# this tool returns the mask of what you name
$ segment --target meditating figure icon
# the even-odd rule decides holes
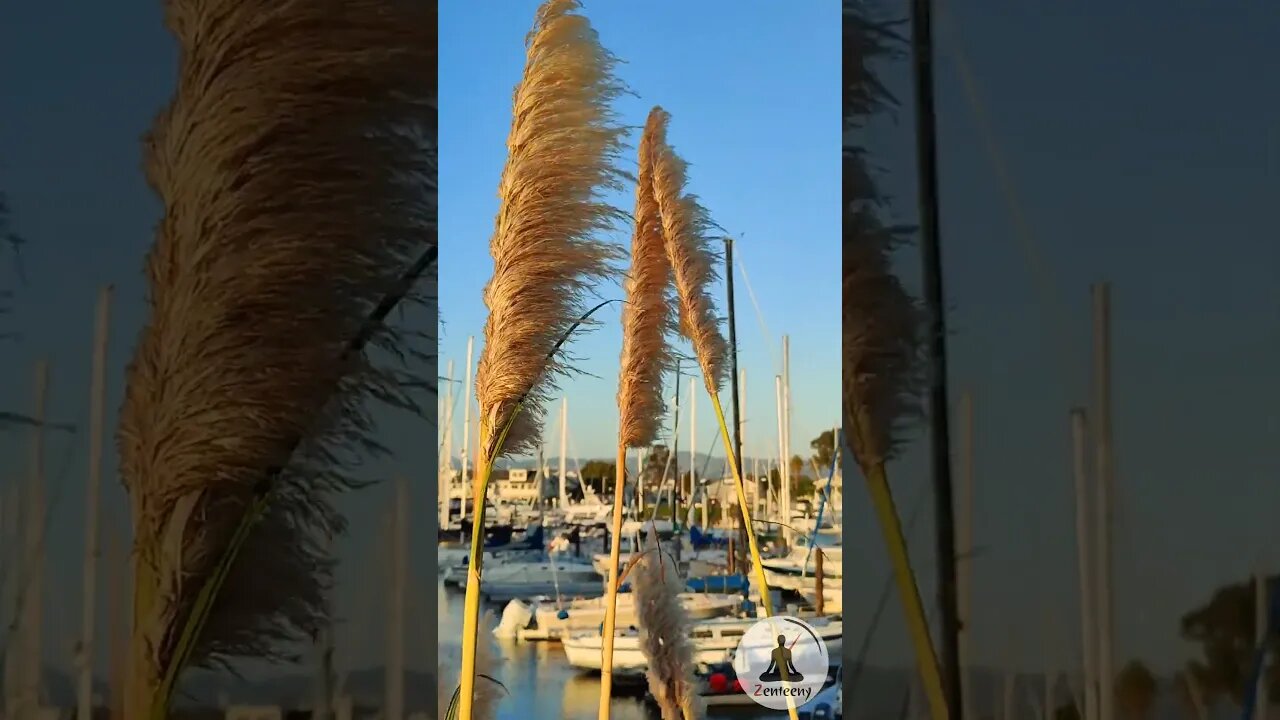
[[[803,682],[803,676],[795,667],[792,660],[792,651],[785,645],[785,635],[777,635],[777,646],[772,650],[770,664],[759,677],[760,682],[777,682],[781,681],[794,682]]]

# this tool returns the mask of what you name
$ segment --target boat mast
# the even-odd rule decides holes
[[[779,480],[779,487],[777,491],[777,506],[774,519],[786,524],[789,519],[785,511],[785,499],[784,490],[786,474],[785,461],[784,406],[783,399],[782,376],[778,374],[775,378],[775,397],[777,412],[778,466]],[[789,529],[784,524],[781,528],[781,534],[784,545],[789,544]]]
[[[1086,412],[1081,408],[1073,408],[1070,414],[1073,457],[1073,473],[1076,507],[1076,534],[1078,575],[1079,581],[1084,685],[1083,720],[1099,720],[1099,699],[1097,631],[1098,627],[1094,616],[1094,606],[1097,599],[1093,583],[1093,558],[1090,552],[1090,505],[1088,501],[1087,436]]]
[[[40,706],[43,610],[44,566],[45,555],[42,548],[46,519],[44,484],[44,438],[49,378],[49,363],[42,359],[35,366],[33,427],[27,496],[24,551],[24,561],[18,576],[21,612],[18,618],[16,652],[7,652],[6,658],[17,670],[17,708],[7,713],[16,717],[24,717],[26,712],[34,714]]]
[[[725,236],[725,275],[727,302],[727,316],[729,348],[729,369],[731,381],[731,398],[734,427],[733,447],[726,450],[733,453],[739,473],[745,473],[742,454],[744,410],[745,406],[745,370],[739,375],[738,366],[738,348],[736,336],[736,306],[734,288],[733,256],[734,239]],[[735,525],[737,530],[739,548],[745,546],[744,526],[741,521],[742,513],[740,509]],[[722,506],[722,517],[726,508]]]
[[[675,373],[675,393],[673,407],[672,452],[671,450],[672,468],[674,478],[670,495],[671,520],[674,528],[678,527],[678,513],[680,480],[678,456],[680,396],[681,372],[681,361],[677,358]],[[679,542],[674,546],[679,550]]]
[[[452,479],[453,475],[452,454],[452,442],[454,399],[454,365],[451,359],[447,364],[446,380],[447,384],[445,405],[443,434],[442,470],[439,482],[441,503],[440,511],[440,528],[444,530],[449,528],[449,509],[452,497]],[[464,493],[459,519],[465,516],[465,495]],[[463,462],[465,468],[466,456],[464,451]]]
[[[961,395],[961,464],[962,474],[961,509],[959,514],[957,576],[958,610],[961,626],[959,637],[959,662],[961,673],[961,691],[965,702],[964,715],[971,720],[976,717],[972,705],[971,647],[973,619],[972,607],[973,507],[974,477],[974,412],[973,397],[968,391]],[[1053,720],[1052,714],[1046,715],[1045,720]]]
[[[793,505],[792,492],[793,488],[790,465],[791,455],[791,441],[792,413],[790,393],[789,352],[789,335],[782,335],[782,394],[783,416],[783,437],[784,455],[782,459],[785,469],[783,487],[784,493],[783,522],[789,524],[793,513]],[[786,543],[789,547],[792,540],[791,534],[784,528]]]
[[[943,684],[950,720],[962,720],[964,709],[961,684],[956,559],[955,514],[951,470],[944,296],[941,264],[936,121],[934,106],[932,0],[912,0],[912,19],[913,69],[916,105],[916,142],[919,182],[919,210],[924,298],[929,324],[927,332],[928,374],[930,381],[927,408],[931,431],[931,470],[935,501],[936,549],[942,654]]]
[[[689,483],[691,506],[696,496],[698,487],[697,482],[696,405],[697,389],[697,378],[691,377],[689,383],[690,390],[689,397],[689,434],[691,459],[689,472],[690,476]],[[702,519],[703,531],[707,530],[705,498],[705,491],[703,495]]]
[[[112,287],[108,285],[100,289],[96,318],[91,372],[89,468],[86,495],[85,549],[83,573],[82,619],[82,635],[77,655],[78,666],[77,689],[77,720],[92,720],[92,677],[94,650],[94,627],[97,592],[96,572],[99,553],[99,492],[101,484],[105,407],[106,355],[109,333]]]
[[[568,507],[567,480],[566,476],[567,470],[567,397],[563,397],[561,405],[559,463],[558,467],[559,477],[559,502],[562,512],[567,511]]]
[[[469,336],[467,341],[465,377],[463,397],[464,405],[464,421],[462,445],[461,470],[461,482],[463,494],[461,503],[464,512],[469,483],[470,442],[473,373],[474,359],[473,355],[474,347],[474,336]]]
[[[407,534],[408,484],[403,475],[397,475],[395,481],[395,496],[393,512],[392,561],[388,647],[386,674],[385,719],[390,720],[404,720],[405,594],[407,579]]]
[[[1097,554],[1097,588],[1098,598],[1096,606],[1099,640],[1097,669],[1100,688],[1098,696],[1100,720],[1113,720],[1115,704],[1114,692],[1115,678],[1113,668],[1114,661],[1112,563],[1112,512],[1113,486],[1112,465],[1110,323],[1109,284],[1101,283],[1092,287],[1093,303],[1093,359],[1094,405],[1091,419],[1096,455],[1095,465],[1097,502],[1097,545],[1094,549]]]

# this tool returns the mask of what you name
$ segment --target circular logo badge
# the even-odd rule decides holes
[[[741,638],[733,659],[733,666],[744,693],[760,705],[777,710],[786,710],[789,697],[797,709],[815,697],[826,683],[829,664],[828,648],[814,628],[802,620],[789,616],[774,616],[755,623]]]

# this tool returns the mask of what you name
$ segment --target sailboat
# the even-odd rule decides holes
[[[494,631],[495,635],[526,640],[558,640],[570,635],[599,628],[605,617],[604,597],[587,598],[564,601],[546,597],[537,597],[528,602],[513,599],[504,609],[501,621]],[[733,594],[713,593],[681,593],[678,597],[689,619],[698,620],[731,615],[742,605],[742,596]],[[633,626],[638,623],[634,594],[627,592],[617,594],[616,621],[618,627]]]
[[[689,637],[693,645],[693,663],[712,664],[730,661],[745,633],[758,622],[758,618],[714,618],[693,623],[689,627]],[[603,635],[598,631],[574,634],[561,640],[569,664],[583,670],[599,670],[601,666]],[[648,666],[648,662],[641,647],[640,632],[634,629],[619,631],[614,640],[613,668],[617,671],[640,670]],[[842,619],[839,615],[808,620],[814,631],[825,643],[830,656],[839,657],[842,647]]]
[[[558,488],[559,516],[565,524],[585,526],[608,526],[612,512],[612,505],[601,500],[588,485],[579,472],[576,478],[583,497],[580,503],[570,503],[568,491],[568,473],[567,464],[568,442],[568,409],[567,398],[562,398],[560,420],[560,439],[558,477]]]

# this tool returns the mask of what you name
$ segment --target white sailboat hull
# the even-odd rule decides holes
[[[712,664],[730,661],[743,635],[758,619],[714,619],[693,624],[691,631],[697,634],[711,633],[710,637],[694,637],[694,663]],[[603,637],[599,632],[570,635],[561,641],[569,664],[583,670],[601,670]],[[613,668],[621,671],[642,669],[648,665],[637,633],[623,633],[614,638]],[[811,620],[815,631],[825,642],[830,656],[839,658],[842,648],[842,619],[834,617]]]
[[[511,634],[527,640],[557,640],[574,633],[598,630],[604,621],[605,611],[604,597],[556,603],[552,600],[539,599],[530,605],[514,599],[504,611],[504,620],[508,615],[508,609],[515,623],[521,618],[526,622]],[[741,605],[742,597],[731,594],[684,593],[680,595],[681,603],[689,617],[695,621],[730,615]],[[638,625],[634,594],[622,593],[617,596],[616,626],[622,628]],[[533,627],[526,627],[531,619]]]

